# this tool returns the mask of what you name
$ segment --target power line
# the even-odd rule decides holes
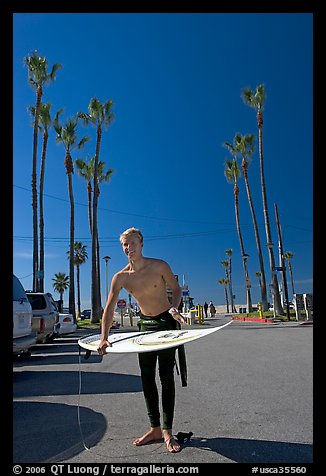
[[[207,222],[187,220],[177,218],[177,219],[174,218],[158,217],[146,215],[126,212],[100,207],[98,207],[98,210],[105,211],[118,214],[130,216],[150,219],[154,220],[165,221],[189,223],[198,224],[211,224],[218,225],[221,223],[213,222]],[[69,200],[58,197],[44,193],[43,195],[49,198],[66,202],[66,203],[70,203]],[[30,192],[28,188],[16,185],[14,187]],[[88,205],[83,203],[75,202],[74,203],[79,206],[88,207]]]
[[[166,221],[176,222],[180,223],[214,225],[225,225],[230,227],[234,229],[235,225],[223,223],[214,222],[210,222],[196,221],[163,217],[158,217],[141,214],[138,214],[120,211],[102,207],[98,207],[98,210],[124,215],[136,217],[145,218],[153,220]],[[311,232],[313,230],[305,228],[287,224],[283,224],[283,228],[288,227],[297,229],[303,231]],[[59,197],[43,193],[43,195],[50,198],[68,203],[70,203],[69,200]],[[14,187],[30,192],[30,189],[22,186],[14,185]],[[75,205],[86,207],[88,208],[88,205],[84,203],[75,202],[74,201]],[[245,223],[241,225],[243,229],[252,227],[252,224],[245,224]],[[261,228],[265,226],[263,223],[257,226]],[[217,234],[225,231],[223,230],[219,230],[221,231],[216,231]],[[108,239],[116,240],[116,236]],[[89,238],[80,238],[80,240],[86,240]],[[202,232],[205,233],[215,233],[215,231],[211,232]],[[276,223],[272,221],[273,225]],[[231,231],[227,229],[226,232]]]

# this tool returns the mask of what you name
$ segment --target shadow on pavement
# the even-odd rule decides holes
[[[79,392],[79,375],[78,371],[38,371],[26,370],[19,372],[15,372],[13,382],[14,398],[37,396],[76,395],[76,399]],[[141,376],[106,372],[89,372],[81,371],[81,393],[93,394],[138,392],[142,392]]]
[[[49,347],[45,349],[37,349],[41,352],[44,351],[44,354],[38,353],[33,353],[33,350],[31,356],[27,358],[23,356],[14,359],[14,368],[45,365],[61,365],[65,364],[69,365],[78,363],[85,364],[93,364],[102,362],[103,357],[94,352],[90,359],[84,359],[85,351],[81,352],[80,357],[77,354],[78,350],[78,346],[61,346],[60,348],[56,347]]]
[[[66,457],[71,457],[78,454],[85,449],[82,442],[83,441],[78,423],[78,417],[77,408],[71,405],[51,403],[44,403],[20,401],[13,404],[14,425],[13,426],[13,463],[34,463],[45,462],[50,459],[55,459],[56,456],[64,453]],[[95,445],[104,435],[107,427],[107,423],[103,415],[88,408],[80,407],[80,419],[82,423],[82,434],[86,445]]]
[[[193,438],[184,444],[185,447],[192,447],[215,452],[235,462],[240,463],[313,463],[313,449],[312,444],[282,442],[263,440],[254,440],[230,438]]]

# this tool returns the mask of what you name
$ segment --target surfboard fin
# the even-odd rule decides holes
[[[89,359],[90,355],[91,355],[91,351],[90,350],[86,350],[84,357],[85,360]]]

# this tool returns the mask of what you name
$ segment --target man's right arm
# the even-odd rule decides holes
[[[101,341],[98,350],[100,354],[104,353],[106,347],[110,346],[108,338],[109,331],[113,321],[114,315],[114,310],[118,300],[120,292],[122,288],[121,281],[121,276],[118,272],[113,278],[111,283],[111,287],[102,317],[101,334]]]

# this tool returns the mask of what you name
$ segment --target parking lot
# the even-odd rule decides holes
[[[15,359],[13,380],[14,412],[13,435],[14,463],[43,462],[100,463],[110,462],[129,463],[311,463],[313,436],[313,365],[312,326],[302,326],[295,322],[272,324],[234,322],[224,329],[186,345],[188,369],[188,387],[182,387],[180,377],[176,374],[176,402],[174,431],[193,432],[191,440],[185,443],[181,452],[171,456],[162,442],[140,447],[133,446],[131,441],[149,429],[136,354],[113,354],[103,357],[93,353],[87,361],[79,352],[78,337],[91,333],[84,330],[55,339],[53,343],[35,346],[29,359]],[[226,316],[205,322],[205,326],[219,326],[227,322]],[[114,332],[135,330],[125,327]]]

